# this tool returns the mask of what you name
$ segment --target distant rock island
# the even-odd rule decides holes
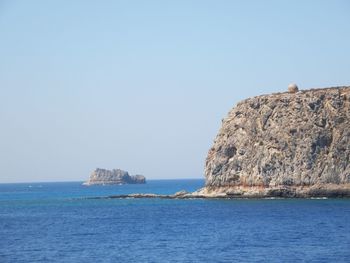
[[[115,169],[111,170],[96,168],[91,174],[87,182],[84,183],[84,185],[98,185],[119,184],[142,184],[146,183],[146,179],[144,176],[140,175],[131,175],[126,171],[121,170],[119,169]]]
[[[205,187],[194,194],[212,196],[271,197],[315,197],[319,196],[332,197],[350,196],[350,87],[339,87],[299,91],[295,84],[288,86],[288,92],[259,96],[247,99],[237,104],[223,121],[222,126],[208,154],[205,165]]]

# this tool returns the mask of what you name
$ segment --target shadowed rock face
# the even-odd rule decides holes
[[[317,187],[323,189],[332,184],[332,191],[336,191],[334,185],[346,190],[350,182],[350,87],[332,88],[302,91],[295,93],[281,93],[269,95],[264,95],[247,99],[237,104],[223,121],[222,126],[207,157],[205,166],[206,192],[215,191],[221,188],[234,194],[236,190],[247,191],[254,188],[256,194],[262,188],[261,192],[266,192],[266,188],[274,189],[291,188],[305,189]]]
[[[130,176],[127,171],[125,171],[118,169],[109,170],[97,168],[91,174],[88,181],[83,184],[85,185],[106,184],[144,184],[146,181],[145,177],[141,175],[132,175]]]

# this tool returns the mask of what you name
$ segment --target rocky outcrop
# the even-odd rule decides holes
[[[207,157],[205,167],[205,187],[194,194],[210,196],[241,196],[266,197],[270,196],[293,197],[334,196],[350,196],[350,87],[335,87],[337,88],[317,89],[298,91],[296,87],[288,92],[259,96],[247,99],[237,104],[223,121],[222,126]]]
[[[126,171],[125,171],[118,169],[109,170],[97,168],[91,174],[87,182],[84,183],[84,185],[96,185],[117,184],[143,184],[146,182],[146,178],[144,176],[140,175],[131,175]]]

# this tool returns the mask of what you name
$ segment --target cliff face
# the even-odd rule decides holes
[[[97,185],[112,184],[144,184],[146,181],[145,177],[141,175],[129,175],[128,172],[118,169],[109,170],[97,168],[91,174],[87,182],[84,183],[84,185],[94,185],[99,184]]]
[[[322,89],[264,95],[247,99],[237,104],[223,121],[222,126],[206,159],[205,172],[206,186],[201,192],[210,194],[211,192],[238,195],[282,196],[287,195],[298,196],[339,195],[350,195],[350,87]]]

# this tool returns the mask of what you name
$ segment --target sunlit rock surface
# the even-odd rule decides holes
[[[84,183],[84,185],[95,185],[116,184],[143,184],[146,182],[146,178],[144,176],[140,175],[131,175],[126,171],[125,171],[118,169],[109,170],[97,168],[91,174],[87,182]]]
[[[222,126],[207,156],[205,167],[206,187],[194,193],[203,195],[258,196],[306,197],[319,196],[350,196],[350,87],[334,87],[336,88],[316,89],[281,93],[259,96],[247,99],[237,104],[223,121]]]

